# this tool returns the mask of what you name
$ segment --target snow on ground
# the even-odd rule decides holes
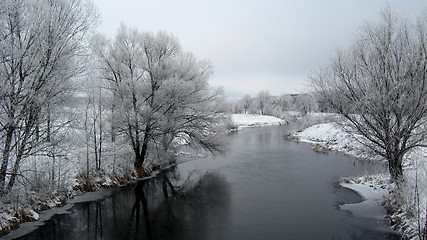
[[[61,176],[61,192],[56,191],[46,187],[45,191],[30,191],[20,188],[25,194],[27,200],[18,202],[14,197],[8,204],[0,204],[0,237],[19,227],[21,223],[29,221],[37,221],[39,217],[36,212],[40,212],[46,209],[63,206],[67,202],[74,202],[71,199],[86,192],[95,191],[104,188],[116,187],[122,184],[137,178],[136,173],[132,167],[131,159],[128,152],[132,152],[128,145],[117,144],[108,142],[104,143],[103,167],[102,171],[91,170],[89,173],[90,178],[86,179],[86,172],[84,168],[86,165],[86,146],[83,139],[85,135],[82,129],[70,129],[66,135],[70,138],[68,142],[82,143],[69,146],[65,143],[65,153],[67,157],[63,159],[58,159],[55,166],[52,163],[51,159],[39,157],[28,160],[25,165],[21,166],[23,170],[32,168],[35,161],[40,169],[47,169],[60,168],[61,172],[56,176]],[[232,115],[233,125],[236,129],[253,126],[261,126],[280,125],[285,121],[275,117],[259,115],[243,114]],[[41,186],[50,186],[50,175],[46,174],[36,179]],[[32,173],[37,171],[25,171],[29,174],[25,178],[35,182],[35,175]],[[180,152],[176,155],[181,155],[186,154],[187,157],[202,157],[196,153],[187,153]],[[90,146],[90,158],[94,159],[92,146]],[[90,169],[94,168],[94,161],[90,160]],[[184,142],[177,141],[176,144],[183,144]],[[23,205],[17,207],[14,205]],[[97,191],[96,195],[100,195]]]
[[[240,129],[248,127],[269,126],[276,125],[280,125],[284,123],[284,120],[281,119],[276,117],[263,115],[249,114],[232,114],[231,118],[232,122],[236,129]]]
[[[286,137],[295,139],[299,141],[304,142],[315,144],[314,150],[324,152],[330,150],[338,151],[355,156],[359,158],[368,158],[373,161],[372,156],[368,156],[362,151],[363,145],[353,136],[343,130],[341,126],[334,122],[325,123],[317,124],[307,128],[302,131],[297,132]]]
[[[355,212],[357,206],[357,214],[365,215],[368,217],[373,206],[384,203],[387,208],[394,208],[392,215],[388,216],[392,221],[395,228],[409,239],[419,239],[418,232],[423,231],[424,224],[426,224],[427,192],[427,149],[419,148],[408,153],[404,159],[404,175],[405,183],[398,190],[396,186],[389,184],[389,178],[388,174],[381,174],[368,177],[364,176],[349,178],[344,178],[340,184],[344,187],[351,189],[359,193],[364,199],[363,203],[353,204],[344,204],[341,209]],[[367,158],[374,160],[379,158],[369,157],[361,151],[364,146],[352,136],[346,132],[337,123],[331,122],[314,125],[303,130],[286,136],[300,141],[314,144],[314,150],[325,152],[331,150],[340,151],[361,158]],[[397,196],[395,192],[400,192]]]
[[[292,137],[297,139],[302,142],[306,142],[316,144],[320,144],[326,149],[340,151],[344,151],[349,150],[354,148],[352,146],[356,143],[349,134],[342,131],[339,126],[335,123],[321,123],[323,124],[318,124],[307,128],[292,135]]]
[[[352,178],[344,178],[340,183],[341,186],[352,190],[356,192],[362,196],[363,200],[361,203],[351,204],[345,204],[340,206],[340,209],[350,211],[354,214],[366,218],[374,219],[382,218],[385,214],[385,210],[381,212],[382,216],[378,216],[378,211],[377,210],[384,200],[384,197],[388,195],[390,189],[387,183],[389,181],[382,176],[368,177],[362,176],[364,177]]]

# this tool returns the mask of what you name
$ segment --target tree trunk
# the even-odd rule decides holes
[[[136,157],[134,165],[137,170],[141,168],[142,168],[147,152],[148,146],[149,134],[150,128],[147,126],[144,132],[144,136],[142,145],[140,151],[136,152]]]
[[[55,151],[53,148],[52,153],[52,162],[51,177],[51,184],[53,188],[55,185],[55,167],[56,161],[55,152],[53,151]]]
[[[7,193],[11,191],[13,187],[16,180],[16,176],[17,176],[20,165],[21,159],[22,161],[23,152],[23,148],[21,147],[17,156],[16,159],[12,172],[8,185],[5,191]]]
[[[426,240],[427,238],[427,202],[426,204],[426,213],[424,227],[422,235],[422,238],[420,238]]]
[[[86,184],[88,184],[89,180],[89,166],[90,162],[89,157],[90,159],[89,153],[90,155],[89,150],[90,146],[89,145],[90,137],[90,133],[88,127],[88,123],[89,119],[88,115],[89,107],[89,103],[88,103],[86,108],[85,115],[84,127],[85,131],[86,143]]]
[[[137,169],[142,166],[143,159],[142,161],[141,158],[141,154],[139,150],[139,148],[134,148],[135,158],[134,166],[136,170]]]
[[[5,191],[7,193],[11,191],[13,187],[17,176],[21,161],[24,155],[25,147],[27,145],[27,141],[29,137],[30,131],[30,126],[33,125],[29,122],[27,122],[27,126],[26,124],[24,135],[19,147],[15,162],[10,179],[7,187]]]
[[[113,91],[113,96],[111,108],[111,124],[110,128],[111,134],[111,141],[114,142],[115,142],[116,138],[115,126],[116,126],[115,120],[116,122],[115,116],[116,100],[117,96],[116,95],[116,91]]]
[[[51,125],[52,125],[50,106],[48,105],[47,121],[47,141],[50,142],[51,140]]]
[[[400,156],[393,156],[388,159],[389,171],[391,178],[391,180],[399,185],[403,180],[403,174],[402,157]]]
[[[14,129],[10,126],[9,125],[6,135],[6,139],[4,148],[2,152],[2,163],[0,173],[0,196],[3,196],[5,190],[6,180],[6,176],[9,159],[10,154],[11,150],[11,145]]]
[[[98,105],[99,122],[98,127],[99,125],[99,139],[98,156],[98,160],[97,169],[99,170],[101,169],[102,153],[102,136],[103,132],[102,117],[102,99],[101,88],[99,88],[99,107]]]
[[[98,170],[99,170],[98,167],[98,157],[99,159],[98,152],[98,146],[97,135],[96,126],[97,128],[96,123],[96,117],[94,117],[93,123],[92,127],[93,125],[93,139],[94,143],[93,148],[95,159],[95,169]]]
[[[6,189],[6,193],[11,191],[13,187],[20,167],[21,161],[24,156],[25,148],[27,146],[27,142],[30,137],[31,133],[31,129],[34,125],[36,117],[37,119],[36,110],[32,111],[34,112],[31,112],[26,123],[22,139],[20,142],[15,162],[10,179],[8,185]]]

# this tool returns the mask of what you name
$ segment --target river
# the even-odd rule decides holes
[[[380,207],[367,217],[339,209],[341,204],[362,202],[362,198],[353,191],[340,187],[337,183],[339,177],[360,175],[368,171],[378,171],[375,167],[363,164],[354,158],[333,152],[326,154],[314,152],[311,145],[284,140],[282,136],[285,132],[295,130],[292,126],[278,126],[246,129],[229,135],[229,149],[224,155],[195,159],[180,157],[178,166],[153,178],[110,191],[96,200],[76,203],[61,214],[57,214],[30,233],[17,239],[210,239],[400,239],[397,235],[389,230],[389,226],[383,218],[384,210]],[[13,233],[9,238],[17,235]]]

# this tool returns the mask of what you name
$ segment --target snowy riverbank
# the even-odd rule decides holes
[[[110,168],[115,170],[109,171],[91,172],[91,186],[86,186],[86,180],[79,171],[79,163],[80,159],[84,159],[79,152],[85,153],[85,149],[82,148],[72,149],[73,155],[78,156],[75,161],[68,161],[64,166],[63,172],[67,172],[67,179],[64,179],[64,191],[51,193],[47,196],[30,192],[26,193],[25,199],[21,199],[15,198],[5,201],[7,203],[0,206],[0,236],[5,235],[18,228],[22,223],[27,222],[39,221],[46,214],[41,214],[45,210],[63,206],[75,201],[71,199],[88,192],[98,191],[107,188],[116,188],[138,178],[135,171],[126,167],[132,163],[123,163],[119,166],[112,167],[108,157],[104,159],[106,165]],[[247,114],[231,114],[233,128],[238,129],[249,127],[264,126],[280,125],[285,122],[278,118],[270,116]],[[130,161],[127,153],[131,150],[123,148],[115,153]],[[106,149],[111,149],[115,146],[106,146]],[[178,154],[187,154],[181,152]],[[155,175],[155,171],[151,174]]]
[[[389,174],[380,174],[372,176],[363,176],[343,178],[340,185],[353,190],[359,193],[364,198],[363,202],[358,204],[358,209],[365,209],[364,214],[369,214],[369,208],[373,205],[382,204],[387,210],[387,217],[390,219],[394,229],[399,231],[406,237],[410,239],[419,239],[419,233],[423,231],[426,223],[427,193],[427,153],[426,149],[418,148],[406,155],[404,161],[404,172],[405,184],[398,189],[394,184],[389,184]],[[341,152],[370,160],[380,160],[380,158],[367,155],[362,151],[363,147],[361,143],[345,131],[335,122],[314,125],[303,130],[286,136],[302,142],[306,142],[314,144],[313,150],[324,152],[332,150]],[[341,206],[342,210],[354,210],[355,204]]]
[[[249,127],[271,126],[276,125],[280,125],[285,123],[285,121],[281,119],[276,117],[263,115],[249,114],[232,114],[231,117],[232,122],[233,126],[234,129],[238,130]]]

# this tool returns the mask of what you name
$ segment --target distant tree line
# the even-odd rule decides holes
[[[231,103],[231,112],[236,113],[269,115],[284,118],[287,111],[298,111],[304,114],[312,112],[322,111],[326,112],[332,110],[320,101],[320,97],[313,93],[286,94],[282,94],[278,96],[271,95],[268,90],[261,90],[256,96],[252,97],[248,94],[245,95],[240,99]]]

